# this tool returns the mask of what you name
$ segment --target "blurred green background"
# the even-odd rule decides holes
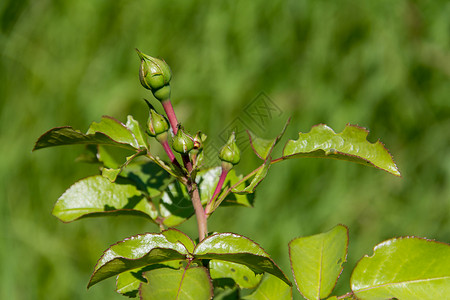
[[[95,167],[75,162],[83,147],[63,147],[31,152],[35,139],[52,127],[70,125],[85,131],[92,121],[99,121],[102,115],[110,115],[124,122],[130,113],[143,123],[148,115],[142,97],[152,97],[139,85],[136,47],[146,53],[165,58],[174,73],[172,98],[179,118],[192,133],[202,128],[213,140],[263,90],[284,113],[273,119],[266,131],[275,135],[289,115],[294,117],[286,136],[295,139],[298,131],[308,132],[313,124],[326,123],[339,133],[347,123],[358,124],[371,130],[368,139],[373,142],[380,138],[393,155],[404,178],[398,178],[375,169],[338,161],[299,159],[274,166],[257,194],[255,208],[223,208],[211,217],[209,230],[229,231],[245,235],[260,243],[289,274],[287,243],[293,238],[325,231],[340,223],[350,226],[349,260],[337,287],[341,295],[349,290],[348,279],[357,260],[364,254],[371,254],[373,245],[393,236],[417,235],[450,243],[450,1],[349,1],[181,1],[47,1],[5,0],[0,2],[0,197],[0,299],[126,299],[114,292],[113,278],[86,291],[90,274],[101,253],[111,244],[130,235],[158,229],[144,220],[127,217],[88,219],[64,225],[51,215],[53,203],[74,181],[97,172]],[[247,148],[237,171],[248,171],[258,161]],[[197,235],[194,219],[180,226],[193,237]]]

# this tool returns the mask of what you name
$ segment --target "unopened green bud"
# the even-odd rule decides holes
[[[233,164],[231,165],[235,165],[239,163],[240,159],[240,151],[236,143],[235,135],[234,131],[230,136],[227,142],[221,150],[220,149],[219,157],[223,162],[227,162]]]
[[[139,72],[141,85],[152,91],[153,95],[160,101],[170,98],[170,81],[172,77],[172,73],[170,67],[164,60],[152,57],[145,54],[136,49],[137,52],[141,60],[140,70]]]
[[[196,151],[201,151],[203,149],[204,141],[206,140],[207,136],[200,131],[198,131],[196,135],[194,137],[193,142],[194,140],[194,145],[193,149],[198,150]]]
[[[194,142],[193,138],[189,134],[185,133],[182,127],[179,127],[177,133],[173,138],[172,148],[177,152],[182,154],[186,154],[194,148]]]
[[[154,109],[150,108],[150,114],[147,123],[147,134],[153,137],[157,137],[159,135],[167,132],[169,128],[169,125],[165,117],[157,113]]]

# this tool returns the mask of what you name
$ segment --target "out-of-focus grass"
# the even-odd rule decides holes
[[[125,121],[128,113],[145,123],[146,112],[142,97],[151,97],[140,85],[137,77],[138,61],[134,46],[151,55],[163,56],[173,69],[173,99],[180,119],[192,133],[201,128],[213,139],[261,91],[265,91],[284,112],[282,118],[292,114],[293,120],[286,135],[294,139],[299,131],[308,131],[314,123],[326,123],[339,132],[348,121],[371,129],[369,140],[381,139],[391,151],[403,175],[400,179],[377,170],[335,161],[295,160],[274,167],[261,185],[255,209],[225,208],[211,217],[210,230],[236,232],[257,240],[289,273],[287,244],[291,238],[326,231],[339,222],[350,227],[349,261],[338,286],[340,293],[348,292],[348,276],[357,259],[370,251],[376,243],[393,236],[416,235],[450,242],[450,13],[449,1],[217,1],[208,3],[203,1],[25,1],[7,0],[0,3],[0,150],[0,215],[1,299],[122,299],[113,292],[114,283],[111,279],[86,292],[85,287],[96,260],[109,245],[129,235],[158,229],[144,220],[130,218],[90,219],[64,225],[50,215],[53,204],[61,193],[76,180],[96,172],[94,167],[73,162],[83,148],[75,147],[49,149],[30,153],[36,138],[51,127],[69,125],[85,130],[91,122],[106,114]],[[248,149],[238,169],[245,172],[257,161]],[[180,227],[195,238],[195,225],[192,220]],[[279,120],[272,125],[281,128]]]

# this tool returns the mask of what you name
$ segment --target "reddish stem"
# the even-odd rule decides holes
[[[174,134],[176,134],[178,130],[177,126],[178,124],[178,122],[172,105],[170,99],[166,99],[166,100],[161,101],[162,104],[167,116],[172,128]]]
[[[198,229],[199,235],[199,241],[201,241],[206,237],[208,232],[207,227],[207,216],[202,206],[198,188],[195,184],[191,185],[191,183],[188,187],[191,196],[192,202],[194,207],[197,220]]]
[[[229,170],[222,168],[222,172],[220,176],[219,180],[217,184],[214,192],[206,207],[206,214],[209,215],[211,207],[213,202],[220,192],[221,191]]]
[[[189,155],[189,154],[185,153],[187,154],[181,154],[183,162],[183,163],[185,167],[189,174],[190,173],[191,173],[193,168],[192,163],[190,160]]]
[[[161,144],[163,147],[171,162],[174,163],[175,163],[176,159],[174,153],[172,151],[171,147],[169,145],[167,140],[163,141],[162,140]]]

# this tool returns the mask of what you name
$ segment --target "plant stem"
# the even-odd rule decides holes
[[[353,297],[354,293],[353,295],[353,292],[350,292],[346,294],[341,296],[338,296],[337,299],[344,299],[349,297]]]
[[[208,210],[209,215],[208,216],[215,210],[232,190],[233,189],[241,184],[251,177],[263,167],[265,165],[262,165],[255,169],[240,180],[232,186],[227,189],[222,195],[214,204],[214,206],[210,212]]]
[[[192,163],[189,157],[189,154],[185,153],[187,154],[181,154],[181,155],[183,162],[184,165],[189,174],[192,172],[193,166],[192,168]]]
[[[205,211],[202,206],[198,188],[196,184],[189,181],[188,185],[189,195],[190,193],[195,212],[197,220],[198,229],[199,235],[199,241],[201,241],[206,237],[208,232],[207,227],[207,217]]]
[[[166,99],[166,100],[161,101],[161,105],[162,104],[167,116],[172,128],[174,134],[176,134],[178,130],[178,124],[179,124],[177,119],[172,105],[170,99]]]
[[[172,164],[178,164],[178,161],[177,161],[173,152],[168,143],[167,139],[164,141],[162,141],[160,142],[169,158]]]
[[[187,183],[187,187],[193,204],[197,220],[199,236],[199,241],[202,241],[207,235],[207,219],[205,211],[202,206],[200,197],[197,185],[194,183],[190,177],[190,173],[192,172],[192,163],[190,159],[188,154],[182,154],[183,163],[188,173],[187,177],[189,178]],[[178,128],[178,122],[172,105],[170,99],[166,99],[161,102],[165,111],[172,128],[174,134],[177,134]]]
[[[229,170],[226,169],[222,167],[222,171],[220,177],[213,194],[207,205],[205,209],[206,215],[209,216],[211,208],[211,207],[213,204],[213,202],[220,192],[222,188],[225,181],[226,177],[228,174]]]

